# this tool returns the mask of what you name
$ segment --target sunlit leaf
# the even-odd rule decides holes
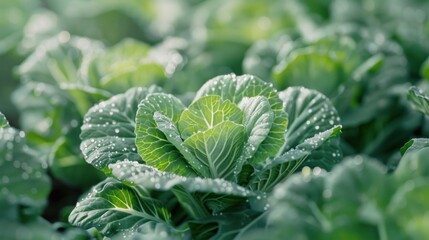
[[[159,112],[171,119],[173,123],[177,123],[181,113],[184,109],[184,107],[180,100],[171,95],[158,93],[160,94],[151,94],[139,104],[136,116],[136,127],[135,129],[137,150],[140,155],[147,164],[164,171],[171,172],[181,175],[195,175],[194,171],[193,171],[180,152],[173,144],[169,142],[167,138],[162,131],[158,129],[156,121],[154,119],[155,112]]]
[[[238,160],[242,153],[245,139],[245,130],[243,126],[230,121],[224,121],[224,122],[214,127],[203,132],[197,133],[188,138],[184,141],[184,145],[188,148],[195,157],[197,161],[188,163],[203,177],[210,178],[222,178],[228,180],[234,180],[237,174],[236,169]]]

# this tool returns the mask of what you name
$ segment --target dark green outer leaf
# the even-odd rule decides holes
[[[287,142],[282,150],[284,151],[293,148],[307,138],[311,137],[318,133],[325,131],[340,123],[338,114],[329,99],[317,91],[308,89],[301,87],[291,87],[278,93],[284,104],[284,110],[288,113],[289,123],[288,129],[286,135]]]
[[[253,190],[270,192],[277,184],[296,171],[304,161],[326,144],[329,140],[338,136],[341,132],[341,126],[337,126],[325,131],[305,140],[305,141],[282,155],[273,159],[268,159],[261,169],[257,170],[252,176],[249,187]]]
[[[87,162],[102,170],[107,170],[108,164],[127,159],[134,161],[142,161],[140,156],[137,153],[137,149],[135,145],[135,136],[134,132],[135,124],[135,118],[138,104],[150,94],[161,91],[160,88],[154,87],[148,88],[135,88],[131,89],[125,93],[117,95],[108,100],[101,103],[91,108],[85,116],[80,137],[82,138],[81,149]]]
[[[411,104],[412,104],[413,108],[420,112],[424,113],[425,115],[429,116],[429,96],[425,95],[422,90],[418,89],[418,88],[414,86],[409,89],[407,97]]]
[[[165,223],[170,224],[171,213],[158,201],[152,198],[147,192],[137,188],[127,186],[115,180],[110,178],[98,184],[81,200],[77,204],[75,208],[71,213],[69,217],[69,222],[76,226],[88,229],[94,227],[106,236],[112,236],[121,231],[131,230],[135,229],[148,222]]]
[[[317,134],[328,130],[340,124],[340,119],[336,110],[328,98],[316,91],[300,87],[291,87],[279,93],[280,98],[284,101],[285,106],[285,110],[289,118],[289,124],[288,129],[286,132],[286,143],[281,150],[281,153],[284,153],[300,144],[306,139],[312,137]],[[324,144],[308,158],[305,165],[322,167],[329,170],[334,164],[339,162],[342,158],[342,154],[339,147],[339,138],[334,138]]]
[[[223,194],[242,197],[251,196],[256,194],[247,189],[236,184],[222,179],[215,179],[195,177],[191,177],[179,176],[175,174],[161,171],[147,165],[129,161],[125,161],[113,164],[108,167],[112,170],[112,175],[122,181],[129,182],[144,188],[167,191],[176,186],[181,186],[189,192],[201,192]]]
[[[224,213],[217,214],[214,216],[208,217],[204,219],[193,221],[189,223],[192,233],[193,239],[200,239],[223,240],[234,239],[241,230],[247,226],[247,224],[257,217],[261,213],[249,209],[247,205],[244,205],[230,209]]]
[[[172,144],[158,127],[154,117],[155,113],[158,112],[169,118],[175,124],[177,124],[179,118],[184,109],[184,107],[180,100],[171,95],[159,93],[157,94],[152,94],[140,102],[136,116],[136,126],[135,130],[137,151],[144,161],[149,165],[155,167],[160,170],[174,173],[186,176],[194,176],[195,173],[177,148]]]

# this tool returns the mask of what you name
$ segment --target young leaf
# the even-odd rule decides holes
[[[119,179],[119,180],[134,184],[147,189],[150,189],[166,191],[171,189],[177,186],[181,186],[189,192],[199,192],[223,194],[241,197],[251,196],[256,194],[247,189],[236,184],[222,179],[215,179],[195,177],[189,177],[181,176],[171,173],[161,171],[149,166],[135,162],[127,161],[123,161],[118,163],[112,164],[108,167],[112,170],[112,175]]]
[[[172,121],[171,119],[159,112],[155,112],[154,115],[154,119],[159,129],[165,136],[169,142],[175,146],[177,150],[181,153],[188,163],[191,162],[197,162],[196,158],[195,157],[190,151],[183,143],[183,140],[181,139],[179,131],[176,126]]]
[[[126,159],[134,161],[142,161],[140,156],[137,153],[137,149],[135,145],[135,136],[134,132],[135,124],[135,118],[138,104],[150,94],[160,91],[160,88],[154,87],[148,88],[134,88],[129,90],[123,94],[117,95],[106,101],[102,102],[90,109],[84,118],[84,122],[82,126],[82,131],[80,136],[82,140],[81,149],[87,162],[99,169],[106,171],[109,164]]]
[[[165,223],[170,225],[171,214],[160,202],[152,198],[148,192],[134,187],[127,186],[113,179],[107,179],[92,188],[93,189],[78,203],[76,207],[71,213],[69,217],[69,222],[76,226],[86,229],[94,227],[103,234],[107,236],[112,236],[119,232],[128,230],[135,229],[148,222]]]
[[[260,145],[267,137],[272,127],[274,120],[274,113],[269,104],[268,100],[263,97],[250,97],[252,98],[244,97],[238,106],[244,113],[244,124],[247,136],[249,136],[245,146],[245,159],[248,159],[252,157],[258,149]]]
[[[264,161],[269,157],[274,157],[285,143],[285,134],[288,124],[288,117],[287,113],[282,110],[274,110],[274,120],[271,128],[269,133],[267,137],[260,145],[254,156],[248,161],[254,165],[259,164]]]
[[[184,109],[184,107],[180,100],[171,95],[158,93],[160,94],[151,94],[139,104],[136,116],[136,126],[135,131],[136,137],[135,141],[137,146],[138,152],[146,163],[160,170],[175,173],[180,175],[189,176],[196,175],[184,158],[179,151],[173,144],[169,142],[167,138],[161,130],[157,126],[154,116],[155,112],[158,112],[171,119],[174,124],[177,124],[180,115]]]
[[[188,163],[202,176],[208,178],[221,178],[233,181],[236,177],[237,173],[235,171],[238,160],[243,150],[245,139],[245,130],[243,126],[230,121],[226,121],[204,132],[197,133],[188,138],[184,141],[184,145],[193,153],[197,161]]]
[[[282,111],[283,103],[277,94],[277,90],[270,84],[254,76],[248,75],[236,76],[231,74],[227,75],[219,76],[208,81],[197,93],[195,99],[196,100],[203,96],[214,95],[219,95],[224,100],[229,100],[234,103],[238,104],[246,97],[251,97],[262,96],[266,98],[270,104],[272,110],[274,110],[274,121],[267,137],[260,145],[258,150],[250,161],[254,163],[264,161],[267,157],[276,155],[281,146],[284,144],[284,132],[286,131],[287,123],[287,115]]]
[[[242,124],[243,120],[243,115],[241,111],[235,104],[230,102],[229,100],[223,101],[220,96],[206,96],[199,99],[190,105],[181,115],[178,123],[178,127],[180,132],[183,139],[187,139],[198,132],[202,132],[213,128],[219,124],[227,121],[231,121],[238,124]]]

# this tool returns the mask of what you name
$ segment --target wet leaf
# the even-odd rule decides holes
[[[91,108],[85,116],[80,137],[82,138],[81,149],[87,162],[99,169],[106,171],[108,164],[127,159],[134,161],[142,161],[137,152],[137,148],[134,143],[136,137],[134,133],[135,124],[135,118],[138,104],[150,94],[155,92],[159,92],[161,89],[154,87],[148,88],[134,88],[127,91],[126,93],[118,95]]]

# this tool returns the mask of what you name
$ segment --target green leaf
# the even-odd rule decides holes
[[[344,164],[340,165],[332,171],[330,177],[327,181],[327,185],[325,189],[325,194],[327,197],[324,209],[325,212],[336,217],[332,220],[340,221],[343,216],[352,219],[359,219],[374,224],[378,224],[383,221],[383,212],[389,201],[392,188],[391,182],[385,176],[386,172],[386,168],[373,159],[356,156],[356,157],[345,160]],[[343,194],[348,191],[350,194]],[[350,192],[351,188],[355,191]]]
[[[196,220],[189,223],[193,239],[209,239],[218,240],[235,239],[236,235],[252,220],[257,217],[261,213],[249,209],[244,203],[240,206],[229,209],[227,212],[213,216],[208,217],[204,219]]]
[[[285,134],[288,123],[288,117],[287,113],[282,110],[274,110],[274,120],[270,132],[267,137],[260,145],[253,158],[248,161],[254,165],[259,164],[267,159],[267,157],[272,157],[276,156],[281,148],[285,143]]]
[[[308,138],[312,137],[317,134],[328,130],[340,124],[340,118],[335,108],[329,99],[320,93],[314,90],[311,90],[300,87],[291,87],[279,93],[279,95],[285,105],[285,111],[288,115],[289,121],[289,125],[286,134],[286,144],[281,148],[281,153],[284,153],[295,147]],[[313,166],[317,166],[329,169],[335,164],[341,160],[342,156],[339,145],[339,139],[336,138],[329,141],[324,144],[307,159],[306,165]]]
[[[18,68],[18,72],[24,81],[34,81],[47,83],[64,88],[71,84],[86,85],[85,80],[87,77],[86,67],[91,59],[92,59],[104,49],[100,42],[91,40],[86,38],[76,37],[65,39],[60,34],[42,43]]]
[[[107,236],[112,236],[119,232],[134,229],[148,222],[163,223],[170,224],[171,213],[157,200],[153,199],[146,190],[127,186],[112,179],[108,179],[96,185],[82,200],[80,200],[69,216],[69,222],[74,225],[86,229],[95,228],[103,234]]]
[[[284,135],[287,125],[287,117],[283,110],[282,111],[283,104],[281,100],[278,96],[277,91],[271,84],[263,81],[255,76],[249,75],[236,76],[232,74],[215,77],[203,85],[197,93],[194,101],[203,96],[214,95],[219,95],[224,100],[229,100],[234,103],[238,104],[246,97],[250,98],[260,96],[266,98],[270,104],[271,108],[274,112],[274,120],[270,132],[265,140],[260,145],[253,158],[250,162],[256,163],[265,160],[267,156],[275,156],[283,144],[284,142]]]
[[[151,87],[149,88],[133,88],[123,94],[117,95],[106,101],[102,102],[91,108],[85,116],[80,137],[82,138],[81,149],[87,162],[99,169],[106,171],[109,164],[126,159],[133,161],[142,161],[140,156],[137,152],[137,148],[135,142],[136,135],[134,134],[135,120],[138,104],[150,94],[161,91],[158,87]]]
[[[238,162],[243,150],[245,139],[245,130],[243,126],[230,121],[226,121],[218,125],[203,132],[197,133],[188,138],[184,141],[184,145],[192,152],[197,161],[188,163],[202,176],[208,178],[221,178],[232,181],[236,180],[237,174],[237,162]]]
[[[429,231],[426,225],[429,221],[427,198],[429,194],[429,181],[426,179],[415,179],[412,181],[408,182],[399,188],[393,196],[391,201],[387,207],[388,211],[391,216],[396,216],[398,225],[405,231],[410,238],[408,239],[426,239],[429,235]]]
[[[428,96],[421,90],[414,86],[409,89],[407,97],[414,109],[425,114],[425,115],[429,116],[429,96]]]
[[[40,161],[40,156],[26,145],[25,134],[10,127],[8,128],[0,128],[0,181],[1,185],[0,200],[0,209],[10,208],[13,209],[19,207],[12,217],[16,218],[18,214],[25,218],[30,218],[41,214],[46,203],[47,198],[51,188],[49,179],[45,172],[46,164]]]
[[[55,178],[60,180],[69,186],[87,189],[104,179],[105,175],[93,166],[87,163],[81,154],[75,154],[78,152],[79,144],[63,137],[58,139],[52,147],[52,151],[50,157],[49,168],[51,173]]]
[[[221,96],[206,96],[200,98],[192,103],[181,115],[178,124],[179,131],[183,139],[187,139],[198,132],[203,132],[216,126],[226,121],[231,121],[238,124],[242,124],[243,120],[243,114],[236,104],[232,103],[228,100],[222,101]]]
[[[331,139],[337,137],[341,131],[340,125],[333,128],[317,134],[311,138],[307,139],[293,149],[291,149],[282,155],[272,159],[267,159],[266,163],[261,168],[256,170],[251,179],[249,186],[252,190],[269,192],[279,183],[296,171],[305,160],[325,144]]]
[[[171,173],[160,171],[147,165],[129,161],[124,161],[109,165],[113,175],[120,180],[137,185],[144,188],[158,190],[166,191],[170,190],[176,186],[180,186],[189,192],[198,192],[222,194],[241,197],[245,197],[254,195],[256,194],[232,182],[221,179],[215,179],[195,177],[189,177],[181,176]]]
[[[400,182],[406,182],[407,180],[414,179],[418,177],[426,178],[429,177],[429,162],[427,159],[429,152],[429,146],[424,146],[421,148],[409,149],[403,157],[394,173],[394,177]]]
[[[422,149],[423,148],[429,147],[429,139],[425,138],[414,138],[416,139],[412,139],[405,144],[400,150],[401,155],[403,156],[411,152]]]
[[[195,158],[195,157],[183,143],[183,140],[181,139],[179,131],[176,126],[172,121],[171,119],[159,112],[155,112],[154,115],[154,119],[156,123],[159,130],[161,130],[169,142],[175,146],[188,162],[194,162],[198,161]]]
[[[194,101],[195,101],[204,96],[215,95],[221,96],[222,100],[229,100],[235,104],[239,104],[244,97],[251,97],[262,96],[268,99],[272,109],[276,110],[282,108],[282,101],[278,98],[276,89],[271,84],[264,81],[254,76],[250,75],[235,76],[233,73],[228,75],[224,75],[218,76],[206,82],[200,89],[196,94]]]
[[[274,113],[269,104],[268,100],[263,97],[254,97],[250,98],[244,97],[238,106],[243,111],[244,115],[244,124],[247,136],[249,136],[246,143],[245,148],[245,159],[249,159],[257,152],[260,145],[267,137],[272,127],[274,120]]]
[[[9,127],[9,124],[5,116],[0,112],[0,128],[5,128]]]
[[[167,138],[164,134],[158,127],[154,117],[155,112],[159,112],[170,119],[176,124],[184,108],[184,107],[180,100],[171,95],[158,93],[160,94],[151,94],[139,104],[136,116],[136,126],[135,130],[136,138],[136,145],[139,154],[147,164],[163,171],[172,172],[180,175],[189,176],[196,175],[179,151],[173,144],[169,142]]]
[[[289,86],[301,86],[317,90],[328,96],[334,96],[336,93],[338,85],[344,80],[342,69],[339,63],[328,53],[312,48],[303,48],[295,51],[285,59],[285,60],[275,67],[273,76],[275,80],[276,86],[280,89],[284,89]]]
[[[150,51],[150,46],[142,42],[130,39],[124,39],[121,42],[110,48],[93,60],[89,66],[90,80],[93,86],[102,89],[107,89],[111,92],[116,93],[121,93],[133,86],[149,86],[153,84],[161,85],[166,79],[164,68],[161,64],[151,61],[147,58]]]
[[[269,198],[270,208],[265,217],[265,224],[252,226],[240,239],[281,238],[286,235],[293,239],[352,239],[356,240],[363,239],[391,239],[382,237],[383,228],[377,229],[376,224],[368,223],[366,219],[368,215],[368,209],[378,197],[385,193],[383,186],[385,182],[383,168],[375,162],[362,160],[352,159],[334,169],[335,173],[331,175],[317,169],[301,174],[296,174],[283,183],[279,184]],[[367,184],[366,177],[374,181],[374,186]],[[377,214],[376,210],[370,214]],[[378,190],[379,194],[375,196]]]

